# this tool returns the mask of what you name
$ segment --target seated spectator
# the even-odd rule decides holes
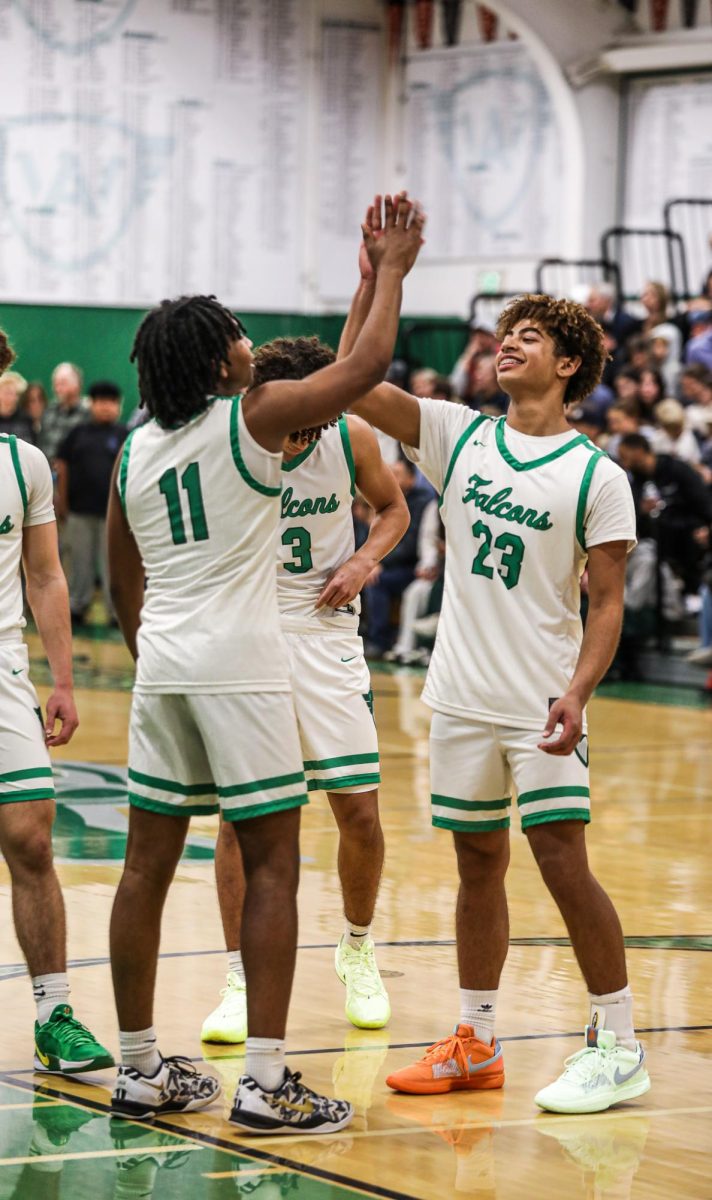
[[[615,285],[608,281],[601,281],[590,288],[585,304],[589,312],[612,338],[617,348],[623,347],[627,340],[640,330],[641,321],[627,312],[618,305]]]
[[[17,371],[6,371],[0,378],[0,434],[13,435],[36,446],[36,439],[31,420],[22,409],[21,400],[26,388],[26,381]]]
[[[639,405],[639,397],[641,372],[633,367],[625,367],[616,374],[614,385],[614,390],[618,403],[624,403],[633,402]]]
[[[697,593],[701,578],[702,558],[709,542],[709,528],[712,521],[712,494],[696,470],[687,463],[668,455],[656,453],[643,435],[632,433],[622,437],[618,452],[620,465],[630,474],[634,500],[638,517],[638,538],[653,538],[657,541],[660,560],[669,563],[681,578],[686,592],[692,594]]]
[[[607,438],[605,442],[605,449],[611,457],[618,461],[618,449],[622,437],[628,433],[642,433],[646,436],[653,432],[652,427],[642,425],[638,407],[634,402],[628,402],[612,405],[606,414],[607,426]],[[600,438],[600,444],[604,446],[604,441]]]
[[[651,347],[648,338],[642,335],[636,335],[627,340],[625,347],[625,352],[628,366],[633,368],[640,372],[651,364]]]
[[[669,292],[665,285],[656,281],[648,281],[643,287],[640,298],[642,305],[646,311],[646,315],[642,323],[642,332],[647,335],[657,326],[666,322],[668,318]]]
[[[470,404],[474,389],[473,376],[475,365],[479,357],[483,355],[495,355],[497,348],[497,342],[494,328],[486,322],[473,320],[470,324],[470,337],[467,345],[463,353],[457,361],[450,375],[450,381],[454,391],[465,403]]]
[[[703,368],[703,373],[695,379],[695,390],[696,400],[687,407],[685,411],[691,428],[701,437],[706,440],[709,436],[710,421],[712,417],[712,373],[705,372]]]
[[[452,401],[454,397],[453,389],[449,377],[443,375],[437,374],[434,379],[432,385],[432,390],[430,394],[430,398],[448,401]]]
[[[112,381],[100,381],[89,388],[90,408],[89,420],[72,427],[58,448],[56,457],[58,481],[57,514],[59,520],[66,520],[66,539],[70,550],[69,591],[72,622],[81,626],[91,602],[97,577],[101,582],[108,618],[113,621],[114,613],[109,592],[105,532],[105,518],[114,463],[127,433],[125,425],[119,423],[122,397],[120,389]]]
[[[701,308],[691,311],[689,315],[690,325],[690,339],[687,344],[685,354],[685,360],[688,365],[698,363],[704,366],[708,371],[712,371],[712,308]]]
[[[410,390],[412,394],[420,398],[431,398],[433,393],[432,390],[438,377],[437,371],[432,368],[420,368],[412,372],[410,384]]]
[[[478,410],[490,415],[498,416],[507,411],[509,397],[499,389],[496,370],[496,359],[494,355],[482,354],[474,361],[471,377],[472,390],[468,404],[473,410]]]
[[[650,344],[651,366],[657,370],[663,378],[666,394],[670,396],[674,395],[681,367],[682,337],[680,329],[669,321],[655,327],[650,334]]]
[[[410,525],[401,541],[373,570],[364,590],[367,609],[367,632],[366,655],[373,658],[381,658],[391,646],[396,632],[391,619],[391,605],[394,600],[399,600],[405,590],[413,580],[418,562],[418,541],[423,511],[432,499],[432,492],[417,484],[415,466],[407,460],[403,459],[390,466],[404,494],[410,515]]]
[[[640,374],[640,383],[638,391],[638,397],[642,419],[654,424],[654,412],[656,405],[666,396],[664,381],[660,373],[654,367],[646,367]]]
[[[409,584],[402,595],[398,636],[392,650],[386,652],[384,659],[406,665],[425,660],[422,652],[416,649],[416,634],[414,623],[427,612],[434,584],[442,575],[444,560],[444,532],[440,519],[438,501],[433,498],[423,510],[418,541],[418,559],[413,582]]]
[[[603,434],[605,426],[605,417],[597,407],[589,402],[590,398],[584,404],[578,405],[568,410],[566,414],[566,418],[570,425],[580,433],[584,434],[593,442],[597,444]]]
[[[53,403],[47,408],[43,421],[40,437],[40,447],[51,462],[55,457],[60,444],[72,429],[88,420],[88,413],[83,403],[82,391],[83,379],[80,368],[70,362],[62,362],[55,367],[52,374]]]
[[[701,403],[701,394],[704,385],[703,381],[712,378],[712,374],[702,363],[694,363],[682,367],[678,382],[678,397],[685,407]]]
[[[656,425],[649,439],[653,450],[659,454],[667,454],[696,466],[700,463],[701,457],[699,444],[694,434],[687,424],[685,410],[678,400],[668,398],[657,404],[654,411]]]
[[[45,412],[48,406],[48,398],[44,386],[39,382],[34,381],[28,384],[21,401],[21,408],[30,420],[37,445],[39,442]]]

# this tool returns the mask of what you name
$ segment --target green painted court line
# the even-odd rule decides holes
[[[663,706],[682,707],[700,710],[708,710],[712,708],[712,693],[708,694],[692,687],[646,683],[603,682],[596,690],[595,696],[602,699],[611,699]]]

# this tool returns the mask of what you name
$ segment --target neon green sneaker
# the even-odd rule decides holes
[[[221,1003],[204,1021],[201,1033],[201,1040],[210,1043],[239,1044],[245,1042],[247,1037],[247,1019],[246,986],[243,980],[234,972],[228,972],[227,977],[227,986],[221,990]]]
[[[78,1073],[114,1067],[114,1059],[107,1049],[97,1042],[91,1032],[74,1017],[72,1006],[61,1003],[55,1007],[48,1021],[43,1024],[35,1023],[35,1047],[34,1068],[37,1072],[68,1074]]]
[[[390,1002],[376,963],[374,941],[369,937],[358,950],[348,945],[343,936],[336,948],[335,963],[336,973],[346,987],[345,1013],[350,1022],[358,1028],[379,1029],[386,1025],[391,1015]]]
[[[586,1028],[585,1047],[565,1060],[565,1070],[558,1079],[537,1093],[534,1103],[547,1111],[564,1114],[583,1114],[603,1111],[616,1104],[645,1094],[651,1086],[645,1063],[645,1053],[639,1042],[634,1051],[618,1045],[614,1032],[595,1028],[589,1024]]]

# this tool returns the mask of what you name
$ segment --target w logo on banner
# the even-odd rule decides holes
[[[44,13],[45,6],[37,4],[35,0],[14,0],[14,7],[35,35],[52,49],[70,55],[81,55],[89,52],[101,43],[111,40],[136,6],[138,0],[101,0],[97,3],[83,4],[72,3],[53,7],[50,16]]]
[[[173,147],[171,138],[146,136],[119,123],[89,114],[40,113],[8,119],[0,124],[0,197],[6,214],[29,253],[47,265],[69,270],[83,270],[101,261],[124,236],[136,211],[145,203],[168,164]],[[76,230],[81,227],[84,236],[77,239]]]

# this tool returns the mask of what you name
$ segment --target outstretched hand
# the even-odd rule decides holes
[[[369,207],[362,229],[364,248],[371,272],[377,273],[383,266],[395,268],[405,276],[413,266],[423,242],[422,234],[425,223],[425,215],[419,205],[413,203],[404,192],[394,197],[388,194],[384,197],[382,205],[380,196],[374,197],[374,204]],[[370,278],[362,273],[366,267],[361,253],[359,260],[363,278]]]

